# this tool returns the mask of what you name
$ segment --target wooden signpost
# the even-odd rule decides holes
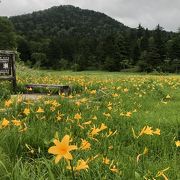
[[[16,89],[16,79],[15,62],[15,52],[13,51],[0,50],[0,80],[7,80],[12,82],[12,85],[15,92]]]

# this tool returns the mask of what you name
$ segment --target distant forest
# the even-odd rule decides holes
[[[124,71],[137,71],[150,72],[154,71],[163,72],[180,72],[180,32],[167,32],[159,25],[153,30],[144,29],[140,24],[137,28],[130,28],[102,13],[88,10],[83,10],[73,6],[58,6],[46,10],[35,12],[31,14],[22,15],[8,18],[6,17],[0,17],[0,49],[16,49],[19,53],[19,58],[31,67],[60,70],[66,70],[70,69],[75,71],[90,70]]]

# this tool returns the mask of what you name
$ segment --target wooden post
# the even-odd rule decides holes
[[[12,82],[12,86],[14,91],[16,91],[17,84],[16,83],[16,77],[15,60],[15,52],[13,51],[0,50],[0,80],[7,80]]]
[[[12,74],[13,78],[12,83],[14,92],[16,92],[17,83],[16,82],[16,73],[15,60],[15,53],[13,53],[12,58]]]

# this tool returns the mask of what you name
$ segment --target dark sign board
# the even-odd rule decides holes
[[[12,55],[10,55],[0,54],[0,76],[5,75],[11,75],[12,69],[12,61],[13,59]]]
[[[12,51],[0,50],[0,80],[7,80],[12,81],[12,83],[15,90],[16,85],[16,81],[15,64],[15,52]]]

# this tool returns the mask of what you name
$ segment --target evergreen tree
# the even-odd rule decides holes
[[[116,56],[114,58],[117,63],[117,65],[118,69],[115,70],[120,70],[125,68],[123,61],[124,63],[124,61],[128,62],[130,58],[129,56],[130,54],[130,50],[129,50],[130,48],[128,39],[127,36],[125,40],[125,37],[120,34],[118,34],[116,38],[115,44],[116,46],[115,54]]]
[[[177,35],[174,39],[173,38],[172,47],[173,51],[172,52],[172,59],[179,59],[180,61],[180,33],[178,34]]]
[[[137,29],[137,38],[141,38],[142,37],[144,33],[144,29],[141,25],[140,23]]]
[[[144,51],[144,53],[142,53],[141,58],[141,62],[140,60],[139,64],[141,71],[151,72],[151,71],[155,70],[159,71],[160,69],[161,61],[160,56],[158,52],[158,48],[157,50],[155,42],[154,37],[150,37],[149,40],[149,46],[148,51]]]
[[[160,57],[161,62],[162,64],[165,58],[165,43],[163,37],[163,28],[158,24],[154,32],[154,39],[156,48],[158,53]]]
[[[105,38],[104,43],[103,49],[104,49],[105,56],[105,60],[103,65],[103,69],[111,71],[115,71],[119,70],[120,53],[120,52],[117,51],[118,47],[118,43],[117,42],[119,41],[115,42],[116,37],[115,39],[116,34],[115,36],[115,34],[111,34]],[[108,67],[109,66],[111,67]]]
[[[59,62],[62,57],[62,49],[60,45],[60,40],[58,39],[52,39],[49,44],[47,55],[48,60],[47,61],[47,68],[60,69],[60,67]]]
[[[143,51],[148,50],[148,46],[150,35],[149,31],[147,28],[144,32],[144,33],[141,39],[140,40],[140,50]]]
[[[21,60],[25,61],[25,62],[29,60],[31,60],[31,54],[30,45],[28,41],[24,38],[21,36],[17,36],[17,50],[20,54],[19,56]]]
[[[0,49],[6,50],[10,49],[11,50],[15,48],[16,46],[16,42],[14,30],[12,23],[7,19],[9,18],[4,17],[0,17]]]
[[[136,42],[133,48],[132,58],[133,60],[133,65],[136,65],[137,63],[140,59],[141,52],[138,42]]]
[[[10,18],[14,25],[18,34],[17,41],[20,58],[24,61],[30,61],[32,65],[56,69],[64,69],[71,68],[75,70],[102,69],[113,71],[117,71],[139,65],[142,71],[164,70],[167,71],[178,71],[178,63],[180,55],[180,39],[178,33],[169,32],[165,32],[161,26],[159,25],[152,31],[143,28],[141,24],[136,29],[127,27],[104,14],[96,12],[73,7],[74,6],[60,6],[58,7],[54,7],[47,10],[36,12],[29,14]],[[7,18],[0,18],[0,48],[15,48],[13,28],[11,23],[7,22]],[[170,68],[166,68],[167,65]]]

